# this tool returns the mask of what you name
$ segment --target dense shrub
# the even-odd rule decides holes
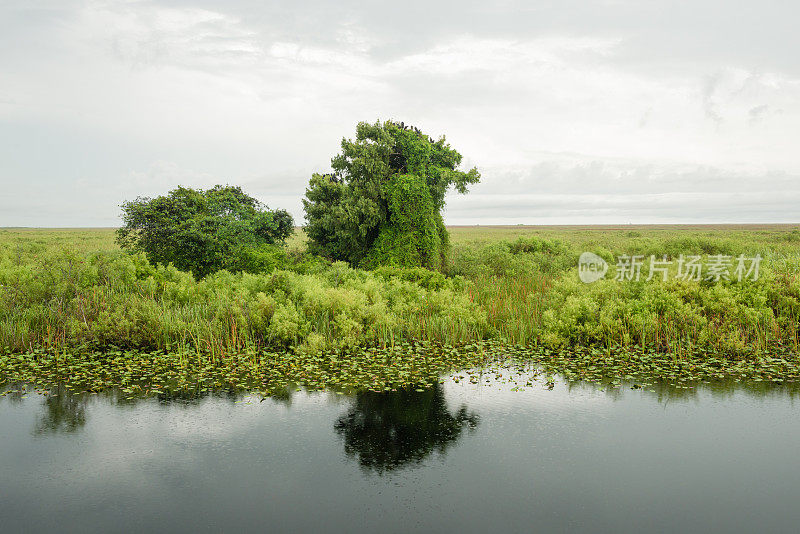
[[[72,252],[54,251],[25,256],[20,264],[5,250],[0,257],[0,346],[16,350],[42,346],[53,349],[72,349],[82,346],[111,346],[146,348],[192,347],[214,353],[229,353],[251,348],[291,348],[301,351],[345,348],[365,344],[391,344],[400,339],[427,339],[454,342],[465,339],[479,339],[490,334],[485,315],[463,290],[463,284],[422,269],[379,274],[352,269],[342,261],[308,274],[278,268],[269,274],[233,273],[223,270],[196,281],[191,274],[177,269],[174,265],[151,265],[143,254],[130,255],[110,252],[85,255]]]
[[[217,186],[209,190],[203,191],[180,187],[163,196],[152,198],[140,198],[123,204],[123,227],[118,230],[118,242],[124,249],[144,253],[152,263],[166,265],[171,263],[180,269],[190,271],[199,278],[222,269],[234,271],[262,272],[279,266],[283,260],[283,253],[276,245],[284,242],[293,230],[293,221],[288,212],[281,210],[270,211],[237,187]]]

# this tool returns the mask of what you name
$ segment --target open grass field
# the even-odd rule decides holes
[[[735,239],[767,245],[788,242],[800,242],[800,224],[738,224],[676,225],[542,225],[448,226],[452,244],[476,243],[534,237],[562,239],[577,245],[590,245],[597,242],[610,243],[619,243],[636,238],[655,239],[672,239],[684,237],[693,237],[709,239]],[[0,228],[0,244],[7,246],[18,243],[35,241],[47,245],[68,247],[86,252],[110,251],[120,249],[115,243],[115,228]],[[305,237],[301,228],[297,227],[294,234],[287,242],[287,248],[299,250],[304,249]]]

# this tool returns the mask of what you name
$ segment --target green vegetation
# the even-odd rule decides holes
[[[95,352],[49,354],[41,351],[30,353],[0,355],[0,390],[4,384],[34,383],[46,387],[67,382],[70,390],[94,392],[109,388],[118,388],[124,396],[134,397],[175,392],[196,394],[211,391],[260,391],[264,395],[275,395],[302,386],[309,390],[332,389],[348,392],[368,390],[377,392],[405,388],[420,389],[430,387],[439,381],[442,374],[454,368],[461,368],[489,362],[484,345],[473,345],[460,351],[430,343],[399,343],[394,347],[319,352],[315,354],[265,351],[236,353],[221,358],[198,352],[169,351],[125,351],[113,349]]]
[[[165,265],[172,264],[179,269],[192,272],[198,278],[223,269],[231,271],[265,272],[281,262],[281,251],[273,245],[284,242],[293,230],[293,218],[284,210],[269,211],[254,198],[247,195],[239,187],[217,186],[206,191],[180,187],[163,196],[152,198],[141,198],[122,204],[124,227],[118,230],[118,243],[124,248],[134,252],[143,252],[151,263]]]
[[[798,334],[800,311],[800,229],[787,226],[756,227],[512,228],[452,228],[451,248],[442,272],[387,266],[368,271],[315,259],[306,252],[302,234],[289,238],[282,265],[268,273],[218,271],[199,280],[173,266],[151,265],[143,254],[126,254],[115,245],[113,230],[0,230],[0,346],[5,350],[0,381],[82,379],[87,390],[115,384],[150,391],[186,387],[245,387],[269,392],[296,382],[312,388],[335,387],[375,390],[433,383],[441,373],[510,358],[574,379],[606,380],[611,384],[633,377],[666,378],[674,382],[731,377],[744,380],[791,381],[799,379]],[[668,255],[695,254],[762,255],[759,280],[647,280],[647,263],[639,281],[614,281],[614,258],[622,254]],[[577,257],[587,249],[607,259],[612,267],[605,280],[585,285],[577,277]]]
[[[485,315],[463,289],[464,281],[421,269],[394,273],[390,268],[372,272],[355,270],[340,262],[326,266],[312,262],[302,254],[292,257],[291,270],[280,269],[264,274],[217,272],[199,280],[173,266],[151,265],[142,254],[130,255],[117,251],[81,253],[72,250],[52,249],[35,241],[22,240],[15,246],[2,248],[0,259],[0,346],[15,352],[39,347],[55,351],[115,346],[123,348],[202,351],[217,356],[249,350],[290,349],[301,352],[371,344],[390,345],[396,340],[437,339],[447,342],[483,337],[486,333]]]
[[[199,281],[172,266],[152,266],[143,255],[123,255],[101,231],[74,232],[3,231],[0,235],[0,281],[2,285],[0,345],[15,352],[39,347],[54,350],[115,345],[124,348],[175,350],[189,347],[215,354],[274,348],[301,350],[340,349],[364,345],[391,345],[399,340],[428,340],[446,344],[466,343],[480,339],[499,339],[518,344],[541,344],[555,348],[571,346],[637,347],[679,354],[705,349],[736,356],[783,347],[797,349],[800,240],[797,229],[774,227],[759,231],[716,229],[698,231],[658,229],[628,237],[629,230],[536,230],[512,240],[482,239],[480,231],[454,230],[454,244],[444,274],[422,269],[383,267],[367,272],[343,264],[316,262],[299,250],[303,242],[295,242],[283,268],[264,274],[217,272]],[[581,284],[576,275],[577,256],[588,248],[609,259],[623,253],[650,255],[690,252],[763,255],[759,280],[727,281],[645,280],[646,268],[640,281],[614,281],[610,276],[593,284]]]
[[[631,229],[537,229],[535,238],[522,235],[513,240],[470,239],[466,230],[454,247],[449,272],[472,280],[471,290],[500,338],[522,344],[536,343],[555,348],[579,346],[628,349],[634,347],[684,356],[706,350],[736,358],[766,351],[797,351],[800,310],[800,232],[796,227],[770,227],[760,228],[692,228],[671,227]],[[700,254],[706,261],[718,253],[732,257],[762,255],[759,280],[676,280],[676,260],[667,281],[658,276],[648,282],[649,266],[646,261],[639,281],[614,281],[614,260],[622,254],[678,258],[680,254]],[[592,251],[607,260],[612,268],[606,278],[592,284],[582,284],[577,275],[578,257],[582,251]],[[507,233],[519,232],[511,227]]]
[[[552,388],[557,374],[571,384],[589,382],[612,390],[627,387],[655,391],[667,386],[672,390],[689,391],[701,384],[743,384],[752,389],[762,385],[779,386],[795,393],[800,383],[800,361],[795,354],[767,354],[745,359],[734,359],[704,351],[684,357],[636,349],[607,351],[587,348],[553,350],[542,347],[513,346],[497,341],[481,341],[454,348],[427,342],[399,343],[394,347],[333,351],[310,354],[283,352],[247,352],[218,358],[198,352],[151,352],[111,350],[76,353],[47,353],[43,351],[15,354],[0,354],[0,396],[26,391],[30,383],[46,394],[52,389],[64,387],[72,393],[115,390],[121,398],[133,399],[156,395],[165,400],[176,398],[191,399],[214,393],[240,394],[253,391],[264,396],[285,396],[296,390],[330,390],[342,393],[405,391],[423,392],[443,381],[476,385],[512,384],[514,391],[536,386]]]
[[[388,121],[383,123],[359,123],[355,140],[342,140],[342,153],[332,159],[333,174],[313,174],[304,201],[310,252],[336,261],[347,261],[350,265],[371,268],[383,265],[424,268],[442,270],[446,259],[448,235],[441,216],[445,194],[451,185],[460,193],[466,193],[468,185],[479,182],[480,175],[474,168],[466,172],[456,170],[463,157],[448,145],[443,137],[435,141],[415,128]]]

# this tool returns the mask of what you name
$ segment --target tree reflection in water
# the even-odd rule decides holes
[[[64,432],[70,433],[82,428],[86,422],[86,407],[89,397],[85,394],[74,394],[62,386],[50,390],[43,402],[43,412],[39,417],[34,430],[34,434],[40,434]]]
[[[345,453],[349,456],[355,456],[363,469],[381,474],[419,463],[435,450],[444,455],[448,447],[456,443],[466,428],[474,429],[479,421],[479,417],[462,406],[453,414],[448,410],[442,385],[437,384],[426,391],[402,390],[391,393],[366,392],[357,394],[351,409],[335,423],[335,430],[344,440]]]

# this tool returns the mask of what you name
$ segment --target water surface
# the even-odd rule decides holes
[[[72,395],[62,388],[47,396],[13,394],[0,399],[0,520],[5,531],[224,531],[252,529],[274,532],[381,532],[592,531],[795,531],[800,523],[800,409],[796,395],[787,389],[749,388],[732,385],[655,392],[624,387],[611,392],[591,385],[568,385],[558,381],[552,391],[539,385],[512,392],[512,384],[474,385],[461,381],[429,390],[349,396],[325,393],[296,392],[281,399],[231,395],[189,399],[122,400],[113,394]]]

